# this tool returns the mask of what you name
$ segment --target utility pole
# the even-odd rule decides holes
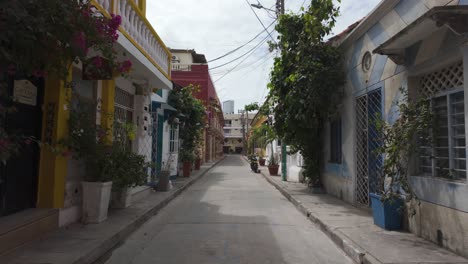
[[[238,113],[241,114],[240,120],[241,118],[242,131],[243,137],[242,142],[243,140],[243,146],[242,153],[245,154],[246,154],[247,145],[246,142],[246,137],[245,124],[246,122],[244,116],[245,110],[238,110]]]
[[[282,161],[281,164],[282,174],[281,172],[282,177],[282,181],[287,181],[287,148],[285,140],[283,139],[281,146]],[[279,16],[285,13],[285,0],[277,0],[276,4],[278,17]],[[280,46],[280,50],[281,52],[281,48]]]

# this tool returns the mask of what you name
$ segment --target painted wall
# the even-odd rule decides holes
[[[383,13],[379,10],[373,11],[382,14],[375,24],[371,25],[368,30],[359,36],[352,36],[357,39],[353,43],[344,45],[346,74],[347,80],[344,90],[344,95],[342,109],[342,143],[343,160],[341,164],[326,163],[323,181],[327,192],[350,203],[355,203],[356,176],[355,115],[355,98],[375,89],[382,89],[383,100],[382,101],[383,117],[390,123],[398,119],[398,112],[395,103],[403,98],[398,88],[402,87],[411,93],[419,88],[418,78],[422,75],[442,68],[462,60],[463,40],[446,28],[441,28],[437,30],[428,38],[416,43],[406,50],[404,66],[397,65],[386,56],[372,54],[372,61],[369,71],[363,69],[362,60],[365,53],[370,52],[402,30],[435,5],[445,5],[468,4],[464,1],[451,1],[447,0],[435,1],[425,1],[399,1],[391,10]],[[411,182],[422,202],[418,210],[417,220],[411,219],[409,227],[412,232],[437,243],[439,232],[443,237],[442,245],[460,254],[468,255],[468,221],[466,221],[468,213],[468,184],[464,183],[455,183],[433,177],[420,177],[416,176],[411,178]],[[327,126],[325,146],[325,157],[330,158],[329,143],[330,145],[329,128]],[[465,93],[465,119],[467,115],[467,93]],[[468,67],[468,55],[465,61],[465,73]],[[467,83],[465,76],[465,90],[468,90]]]

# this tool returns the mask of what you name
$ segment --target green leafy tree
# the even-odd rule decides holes
[[[206,114],[204,104],[193,96],[193,91],[198,88],[192,85],[181,88],[175,88],[171,93],[169,97],[169,103],[178,110],[171,117],[171,121],[174,121],[176,117],[178,118],[180,123],[179,132],[179,139],[181,143],[180,150],[180,159],[183,161],[193,161],[195,158],[195,152],[199,146],[200,141],[202,140],[203,130]]]
[[[344,83],[344,76],[342,64],[342,54],[338,48],[324,41],[325,37],[330,34],[335,24],[335,20],[339,12],[339,8],[334,5],[332,0],[313,0],[308,8],[303,13],[282,15],[276,28],[280,35],[278,43],[270,46],[281,50],[281,56],[275,59],[274,67],[271,73],[271,80],[268,86],[270,90],[269,101],[275,119],[274,128],[279,137],[284,139],[287,144],[291,146],[293,151],[300,151],[304,158],[305,164],[305,171],[304,176],[309,179],[309,183],[313,185],[320,185],[320,176],[323,163],[323,138],[324,124],[336,113],[340,100],[342,87]]]

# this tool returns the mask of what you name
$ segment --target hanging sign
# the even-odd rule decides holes
[[[14,83],[14,89],[13,93],[14,101],[20,103],[28,105],[36,106],[37,102],[37,87],[29,81],[27,80],[15,80]]]

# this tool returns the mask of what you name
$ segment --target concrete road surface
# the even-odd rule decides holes
[[[239,263],[246,264],[315,263],[319,264],[332,263],[342,264],[353,263],[331,240],[307,219],[273,187],[259,175],[251,173],[248,164],[238,156],[228,156],[228,157],[195,184],[172,202],[156,216],[151,219],[106,257],[101,263],[170,264],[230,264]]]

